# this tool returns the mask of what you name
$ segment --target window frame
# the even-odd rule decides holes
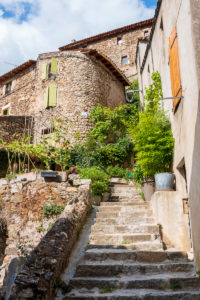
[[[12,82],[11,80],[10,82],[6,83],[5,86],[5,91],[4,95],[6,96],[11,94]],[[9,88],[8,90],[8,86],[10,86]]]
[[[128,64],[128,56],[126,55],[127,56],[122,56],[121,60],[121,64],[124,66]],[[126,62],[124,64],[124,59],[126,59]]]

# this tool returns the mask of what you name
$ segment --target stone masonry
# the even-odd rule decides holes
[[[109,57],[125,74],[130,80],[137,79],[137,71],[135,62],[136,54],[136,50],[138,39],[145,39],[149,36],[152,24],[152,19],[144,21],[130,25],[110,31],[91,37],[79,41],[75,41],[70,44],[60,47],[60,51],[83,48],[95,49],[101,52]],[[122,58],[127,56],[127,62],[123,64]]]
[[[111,196],[109,202],[102,202],[99,208],[89,239],[89,243],[77,266],[75,274],[70,282],[66,282],[69,286],[69,292],[64,294],[56,299],[63,300],[79,300],[83,299],[92,300],[156,300],[200,300],[200,278],[195,274],[194,263],[190,261],[186,253],[182,252],[178,249],[171,249],[163,250],[162,239],[161,239],[159,226],[155,223],[155,219],[151,209],[151,203],[142,199],[139,191],[134,184],[123,184],[115,182],[111,188]]]
[[[42,178],[40,173],[33,172],[23,175],[19,175],[10,181],[3,179],[0,180],[0,249],[2,249],[0,259],[0,263],[3,263],[0,269],[0,285],[1,287],[5,275],[8,270],[8,266],[11,261],[17,257],[24,255],[23,251],[28,253],[35,247],[54,224],[58,216],[53,214],[48,218],[44,215],[43,210],[44,205],[49,205],[56,204],[65,207],[79,192],[79,185],[89,182],[84,180],[77,183],[77,181],[73,187],[73,181],[67,181],[65,172],[58,172],[56,180],[50,180]]]
[[[35,120],[34,134],[36,143],[40,140],[40,136],[51,127],[51,119],[54,117],[69,120],[69,127],[67,131],[67,136],[70,142],[75,142],[75,136],[79,133],[80,139],[84,139],[87,132],[91,130],[92,125],[89,120],[90,109],[99,103],[103,105],[112,108],[121,104],[125,103],[125,91],[124,86],[129,85],[129,81],[113,63],[104,58],[97,59],[89,53],[83,53],[80,51],[67,51],[63,52],[48,53],[39,55],[37,62],[29,63],[22,65],[20,71],[13,71],[0,77],[0,112],[3,113],[5,108],[9,107],[9,114],[13,116],[33,116]],[[56,102],[54,105],[46,106],[46,102],[47,88],[52,84],[56,89]],[[51,64],[53,58],[57,61],[57,73],[53,76],[48,77],[48,71],[44,80],[42,77],[43,68]],[[6,85],[11,82],[11,91],[7,94],[5,94]]]

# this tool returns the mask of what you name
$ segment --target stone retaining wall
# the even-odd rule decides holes
[[[57,281],[60,275],[66,266],[68,262],[71,250],[77,238],[77,233],[83,225],[87,214],[90,210],[92,206],[92,199],[89,187],[88,185],[84,185],[79,188],[78,195],[67,205],[64,211],[48,233],[44,237],[39,244],[33,251],[25,263],[21,271],[16,278],[10,295],[8,299],[11,300],[21,300],[30,299],[34,300],[41,299],[53,299]]]
[[[0,248],[5,249],[5,253],[1,255],[2,266],[0,266],[0,288],[4,278],[8,271],[9,264],[17,257],[23,256],[30,252],[44,237],[56,221],[58,217],[57,215],[53,215],[48,218],[45,216],[43,211],[44,205],[49,205],[56,204],[63,207],[67,205],[77,197],[77,195],[81,196],[82,186],[86,185],[85,189],[90,193],[90,181],[79,180],[78,182],[72,178],[68,182],[66,172],[58,172],[57,178],[53,180],[49,179],[45,179],[41,177],[41,173],[32,172],[27,174],[19,175],[10,181],[3,179],[0,180],[0,218],[2,217],[5,223],[6,229],[6,233],[0,230],[0,241],[2,241]],[[72,177],[80,177],[77,175],[69,175]],[[6,249],[5,246],[5,238],[6,240]]]

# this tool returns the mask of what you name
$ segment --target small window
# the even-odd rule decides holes
[[[122,43],[122,39],[123,38],[119,37],[117,39],[117,45],[123,44]]]
[[[149,31],[147,30],[145,31],[144,32],[144,37],[148,37],[149,35]]]
[[[6,110],[5,108],[2,112],[3,117],[4,116],[8,116],[9,115],[9,111],[10,111],[8,107]]]
[[[164,30],[163,25],[163,19],[161,17],[160,28],[162,31]]]
[[[51,73],[51,64],[50,62],[47,66],[47,70],[48,78],[51,78],[49,79],[54,78],[54,74]]]
[[[12,82],[10,82],[6,84],[5,91],[5,95],[9,95],[11,92],[11,86]]]
[[[123,56],[122,59],[122,65],[126,65],[128,62],[128,60],[127,56]]]

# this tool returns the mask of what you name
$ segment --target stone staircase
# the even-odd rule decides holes
[[[115,183],[111,188],[111,193],[110,202],[102,202],[96,216],[95,223],[92,227],[88,245],[83,256],[78,264],[75,275],[71,280],[69,284],[70,292],[63,297],[64,300],[76,300],[80,299],[95,300],[99,299],[104,300],[110,299],[115,300],[130,299],[153,300],[160,299],[167,300],[176,299],[193,300],[200,299],[200,278],[195,275],[194,264],[188,260],[187,255],[188,254],[173,250],[164,251],[159,231],[159,226],[155,223],[149,203],[144,201],[140,195],[140,191],[133,185],[121,184]]]

